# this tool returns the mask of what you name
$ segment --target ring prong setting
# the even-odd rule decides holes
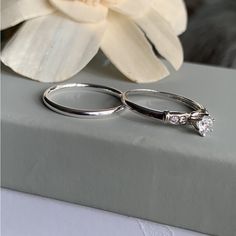
[[[201,136],[205,137],[208,133],[213,131],[213,127],[214,119],[210,116],[208,115],[204,115],[201,119],[196,121],[194,127],[195,125],[195,127],[198,131]]]

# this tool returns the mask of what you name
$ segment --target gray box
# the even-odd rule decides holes
[[[185,64],[179,72],[172,72],[171,76],[157,83],[139,85],[128,81],[111,65],[103,67],[98,58],[79,74],[67,82],[87,82],[107,85],[123,90],[144,87],[177,93],[196,100],[207,106],[208,110],[216,119],[214,132],[209,137],[203,138],[196,134],[194,130],[175,126],[165,125],[160,122],[151,121],[127,111],[109,119],[80,119],[68,117],[55,113],[48,109],[42,104],[41,97],[43,91],[51,84],[45,84],[25,79],[3,67],[2,77],[2,186],[12,189],[76,203],[184,228],[214,235],[225,236],[236,236],[236,150],[235,133],[236,111],[235,107],[236,95],[236,71],[232,70],[189,64]]]

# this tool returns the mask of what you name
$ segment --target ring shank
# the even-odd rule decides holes
[[[102,93],[115,97],[119,100],[121,99],[122,92],[113,88],[108,87],[100,85],[90,84],[73,83],[69,84],[65,84],[57,85],[51,87],[44,92],[43,97],[43,101],[46,106],[52,110],[64,115],[76,117],[94,117],[111,115],[112,114],[120,111],[124,109],[124,105],[120,100],[120,104],[116,106],[110,108],[102,109],[95,109],[91,110],[87,109],[79,109],[66,106],[64,106],[55,102],[51,100],[51,95],[55,94],[56,91],[70,89],[70,88],[74,88],[83,89],[83,91],[90,91]]]
[[[146,116],[157,119],[165,121],[169,119],[170,116],[175,115],[181,116],[182,115],[188,118],[190,117],[190,113],[185,112],[171,111],[162,111],[145,107],[138,104],[130,100],[129,97],[131,95],[141,95],[157,97],[158,98],[169,99],[182,103],[188,107],[192,109],[193,113],[195,111],[205,111],[206,109],[200,104],[192,100],[182,96],[166,92],[156,91],[158,90],[144,89],[137,89],[133,90],[129,90],[123,93],[122,99],[123,103],[133,110],[133,111]]]

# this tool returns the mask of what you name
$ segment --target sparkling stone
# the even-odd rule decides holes
[[[170,117],[170,123],[173,124],[178,124],[179,121],[179,117],[177,116],[174,116]]]
[[[199,132],[202,136],[206,136],[207,133],[212,131],[213,129],[213,119],[209,116],[203,116],[203,117],[200,121],[199,120],[196,124],[198,128]]]
[[[187,117],[185,116],[181,116],[179,121],[181,125],[182,124],[186,124],[187,120]]]

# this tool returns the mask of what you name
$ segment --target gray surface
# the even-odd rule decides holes
[[[67,117],[55,113],[45,108],[40,99],[41,94],[49,85],[21,78],[12,72],[3,70],[2,76],[2,185],[9,188],[73,202],[155,221],[215,235],[226,236],[236,236],[236,158],[235,129],[236,71],[196,65],[185,64],[179,72],[172,73],[170,77],[157,83],[142,85],[138,85],[125,80],[112,66],[102,67],[98,59],[73,79],[69,81],[90,82],[112,86],[122,90],[138,87],[152,88],[177,93],[194,99],[207,106],[208,110],[216,119],[214,134],[209,137],[203,138],[197,135],[194,130],[164,125],[160,122],[149,121],[130,112],[125,112],[116,117],[108,119],[90,120]]]
[[[51,199],[4,189],[1,189],[1,236],[155,236],[207,236],[202,234],[178,228],[126,216],[73,204],[68,203]]]

